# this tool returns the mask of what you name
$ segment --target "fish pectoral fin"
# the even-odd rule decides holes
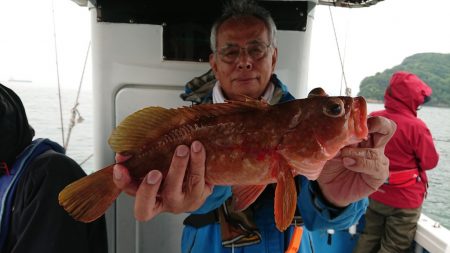
[[[232,199],[232,206],[235,212],[236,211],[241,211],[245,210],[248,206],[254,202],[264,190],[266,186],[267,185],[237,185],[232,187],[233,196]]]
[[[277,180],[277,185],[275,191],[274,210],[276,227],[282,232],[286,230],[292,222],[295,212],[297,204],[297,193],[296,188],[295,181],[290,169],[289,165],[285,162],[280,162],[286,165],[279,168]]]

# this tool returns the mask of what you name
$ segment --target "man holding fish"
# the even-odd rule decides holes
[[[358,144],[348,141],[349,146],[342,148],[337,155],[324,164],[323,168],[309,172],[296,170],[295,162],[284,167],[292,167],[295,176],[296,204],[292,210],[296,215],[295,224],[280,227],[273,217],[285,210],[274,208],[274,195],[277,203],[277,193],[272,184],[266,187],[247,189],[257,191],[252,200],[245,200],[241,207],[248,207],[243,212],[233,211],[233,203],[226,200],[235,194],[240,194],[242,188],[229,186],[213,185],[205,179],[205,170],[207,162],[208,146],[196,140],[189,146],[180,144],[175,150],[168,172],[164,175],[158,170],[151,170],[141,181],[133,179],[128,170],[122,163],[131,158],[120,154],[116,157],[118,164],[114,166],[113,174],[114,182],[118,188],[135,197],[135,216],[137,220],[146,221],[163,212],[179,213],[184,212],[192,213],[185,222],[182,243],[182,252],[229,252],[231,247],[236,252],[310,252],[315,246],[310,237],[310,230],[333,228],[338,230],[347,228],[356,222],[364,212],[367,205],[366,197],[375,191],[384,182],[388,175],[388,160],[384,154],[384,147],[395,130],[395,124],[385,118],[379,117],[367,118],[368,138]],[[210,63],[213,73],[207,73],[206,81],[197,86],[195,82],[189,83],[183,98],[196,103],[222,103],[227,100],[236,101],[263,100],[272,105],[294,99],[274,73],[277,59],[276,27],[269,13],[260,7],[248,1],[233,1],[214,25],[211,34],[211,45],[213,52],[210,56]],[[278,202],[290,202],[284,197],[289,197],[280,189],[282,198]],[[304,230],[299,228],[303,221]],[[328,148],[325,141],[323,148]],[[258,122],[263,126],[265,122]]]

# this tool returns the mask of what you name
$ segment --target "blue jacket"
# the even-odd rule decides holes
[[[343,230],[348,228],[357,222],[364,212],[367,206],[367,199],[363,199],[357,202],[353,203],[341,210],[337,210],[327,205],[316,188],[316,184],[300,175],[301,190],[298,195],[297,204],[304,221],[303,234],[299,252],[303,253],[312,252],[321,252],[317,249],[327,241],[326,234],[327,229]],[[273,199],[262,199],[262,205],[254,215],[255,221],[263,240],[260,243],[233,249],[235,253],[283,253],[288,245],[293,231],[293,225],[284,232],[279,232],[275,225],[274,218]],[[232,249],[223,247],[221,243],[221,231],[219,223],[214,223],[200,228],[196,228],[191,226],[185,226],[182,238],[182,253],[197,253],[204,252],[219,253],[232,252]],[[207,213],[221,206],[231,195],[231,187],[227,186],[214,186],[213,192],[201,207],[193,213],[198,214]],[[272,81],[278,89],[282,91],[283,95],[280,102],[290,101],[295,98],[287,91],[286,87],[274,74]]]

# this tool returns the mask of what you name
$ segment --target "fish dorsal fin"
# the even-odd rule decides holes
[[[124,119],[113,132],[108,140],[111,147],[115,152],[119,153],[136,150],[147,144],[154,142],[158,138],[165,134],[172,129],[188,124],[193,124],[203,118],[217,117],[223,115],[230,115],[247,111],[265,108],[256,106],[251,101],[250,103],[233,101],[228,103],[208,104],[203,104],[190,107],[182,107],[174,109],[170,109],[159,107],[147,107],[135,112]]]
[[[239,212],[244,210],[255,201],[264,190],[266,187],[266,185],[236,185],[232,187],[233,196],[232,199],[232,206],[234,210],[235,211]]]
[[[244,107],[246,107],[258,109],[262,109],[262,110],[266,109],[270,106],[268,102],[262,99],[261,100],[250,98],[252,97],[245,96],[243,95],[241,96],[245,98],[244,101],[241,101],[225,100],[225,102],[230,103]]]
[[[136,149],[144,144],[143,142],[147,139],[155,139],[162,129],[160,124],[169,124],[176,115],[175,114],[174,110],[172,110],[160,107],[147,107],[133,113],[125,118],[112,133],[109,139],[109,143],[111,147],[115,152],[119,153]]]

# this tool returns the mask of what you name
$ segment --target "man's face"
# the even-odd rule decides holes
[[[269,39],[269,32],[263,21],[253,17],[245,17],[237,19],[230,19],[224,22],[219,28],[217,32],[216,48],[217,53],[210,54],[210,64],[215,74],[215,77],[220,81],[222,89],[226,97],[231,100],[243,100],[243,95],[258,99],[262,96],[269,82],[271,76],[274,70],[277,58],[277,49],[269,46],[272,42]]]

